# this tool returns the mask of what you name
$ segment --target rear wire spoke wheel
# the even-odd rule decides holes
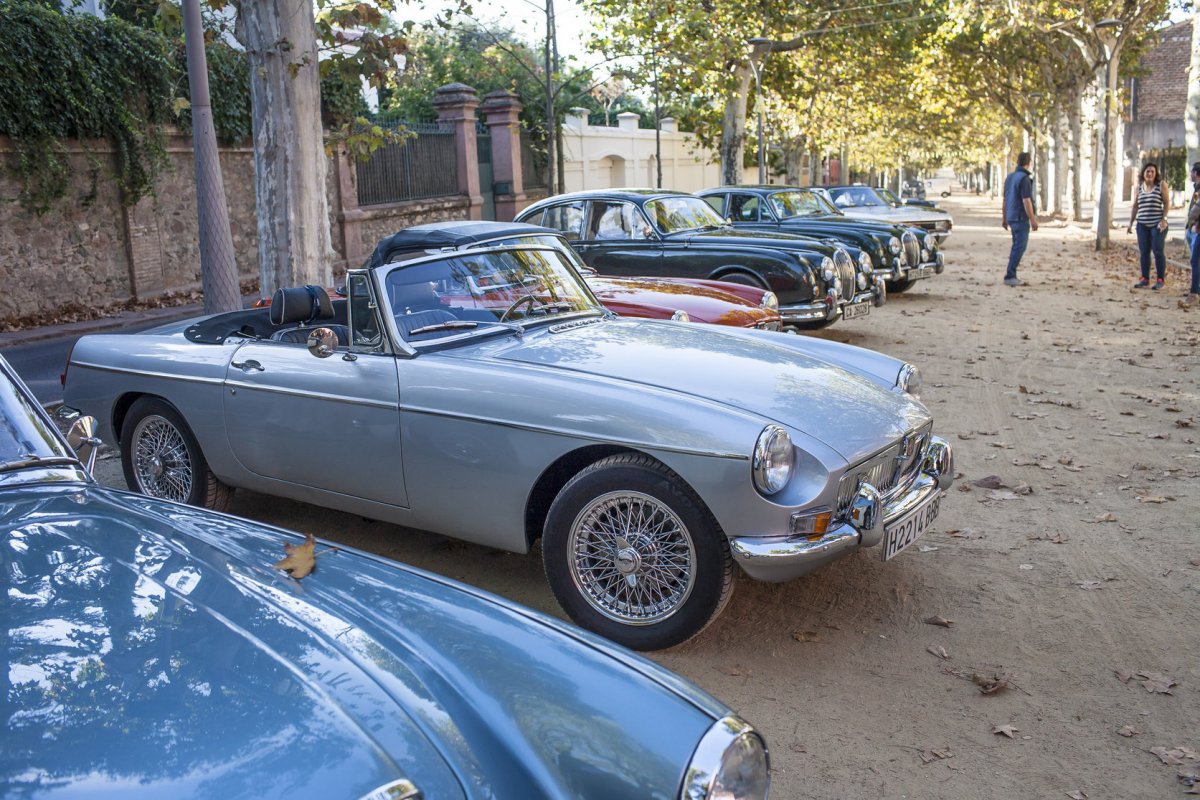
[[[699,633],[719,614],[732,595],[736,575],[726,537],[698,497],[677,475],[647,455],[627,454],[608,457],[586,468],[567,483],[552,504],[543,533],[543,558],[548,580],[561,606],[576,623],[633,649],[654,650],[676,645]]]
[[[128,486],[132,490],[155,498],[194,505],[222,511],[229,507],[233,490],[212,473],[192,432],[177,411],[169,404],[158,398],[142,397],[130,408],[121,430],[122,464]]]

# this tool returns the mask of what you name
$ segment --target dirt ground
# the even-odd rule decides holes
[[[1170,271],[1166,290],[1133,292],[1135,258],[1123,247],[1098,259],[1085,226],[1047,222],[1033,237],[1020,274],[1030,285],[1015,290],[1000,283],[1009,244],[993,200],[955,197],[944,203],[956,216],[946,273],[891,299],[867,318],[835,326],[825,336],[893,354],[920,365],[937,432],[953,441],[960,475],[933,530],[898,558],[883,564],[877,550],[860,552],[806,578],[778,586],[742,579],[725,614],[694,641],[652,657],[713,693],[759,728],[770,742],[774,798],[1159,798],[1185,795],[1184,775],[1200,771],[1200,307],[1187,313],[1175,306],[1186,286],[1182,271]],[[305,505],[239,492],[233,512],[344,542],[448,575],[561,617],[541,571],[540,552],[521,557]],[[109,457],[99,469],[102,480],[123,487],[118,461]]]

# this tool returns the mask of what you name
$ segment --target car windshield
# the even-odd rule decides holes
[[[644,210],[659,230],[664,234],[668,234],[682,231],[722,227],[726,222],[701,198],[690,196],[674,196],[657,199],[646,203]]]
[[[835,205],[841,208],[864,207],[883,207],[887,205],[871,188],[862,186],[829,189],[830,193]]]
[[[877,188],[875,191],[887,204],[893,207],[900,207],[903,205],[891,190],[882,188]]]
[[[825,200],[813,192],[805,191],[789,191],[774,194],[770,196],[770,203],[777,217],[781,219],[829,214],[830,210]]]
[[[73,460],[72,456],[64,450],[54,433],[46,423],[30,399],[21,392],[4,369],[0,369],[0,472],[10,471],[40,464],[47,461]]]
[[[521,323],[588,313],[604,313],[573,266],[572,256],[558,248],[528,245],[466,252],[432,261],[397,265],[387,273],[383,283],[391,311],[402,336],[408,341],[417,343],[477,332],[511,329],[520,331]]]

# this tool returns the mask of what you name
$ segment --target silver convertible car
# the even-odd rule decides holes
[[[669,647],[699,633],[728,603],[739,571],[768,582],[793,579],[860,548],[875,548],[886,561],[908,546],[931,524],[954,474],[951,447],[932,433],[932,417],[917,398],[919,378],[915,367],[872,351],[788,334],[616,317],[595,302],[570,251],[522,237],[480,243],[479,223],[448,223],[387,264],[348,272],[346,300],[335,301],[317,287],[280,289],[270,305],[168,325],[141,334],[84,336],[68,358],[65,405],[98,418],[101,438],[119,444],[129,488],[154,496],[222,509],[237,486],[524,553],[540,539],[545,569],[556,599],[576,623],[637,650]]]

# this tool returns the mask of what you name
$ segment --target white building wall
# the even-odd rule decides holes
[[[619,115],[617,128],[587,125],[587,110],[573,109],[567,116],[563,130],[565,166],[564,178],[567,191],[615,188],[652,188],[656,186],[655,130],[638,129],[638,115],[628,112]],[[698,146],[693,133],[677,131],[674,119],[664,118],[662,122],[661,145],[663,160],[663,188],[691,192],[720,185],[720,167],[713,152]]]

